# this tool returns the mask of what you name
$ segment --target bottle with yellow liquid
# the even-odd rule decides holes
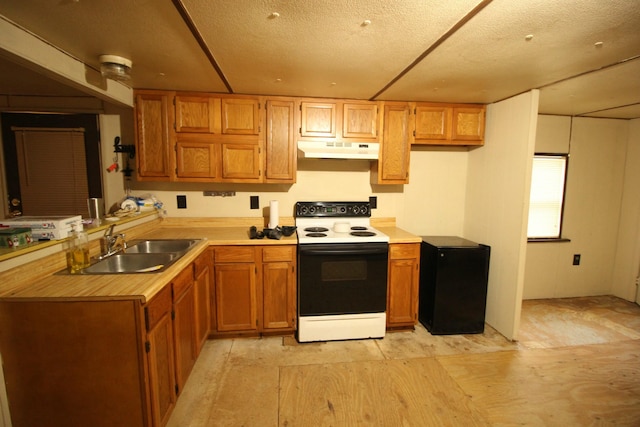
[[[90,266],[89,242],[87,233],[82,231],[77,231],[74,229],[69,235],[68,245],[66,253],[67,267],[68,272],[72,274],[79,273],[81,270]]]

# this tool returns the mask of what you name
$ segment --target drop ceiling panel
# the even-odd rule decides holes
[[[399,99],[487,103],[497,101],[539,87],[620,61],[638,54],[640,42],[640,1],[614,0],[606,3],[606,8],[600,0],[575,0],[571,1],[539,0],[525,1],[495,0],[430,54],[417,66],[382,95],[380,99]],[[595,42],[603,42],[602,48],[596,47]],[[534,35],[529,41],[527,35]]]
[[[458,0],[454,2],[427,2],[420,0],[397,2],[382,0],[362,0],[347,2],[340,0],[306,1],[268,1],[240,0],[234,1],[182,0],[236,93],[249,93],[352,98],[366,99],[371,97],[420,55],[425,49],[476,5],[480,0]],[[365,20],[371,21],[369,25],[363,24]]]
[[[615,113],[616,117],[623,118],[639,117],[639,115],[624,116],[638,110],[640,103],[640,58],[629,62],[584,75],[579,78],[566,80],[543,88],[540,93],[539,109],[542,114],[571,115],[587,115],[597,117],[611,117]],[[634,108],[628,107],[614,112],[610,109],[621,106],[630,106],[638,103]]]
[[[212,67],[170,0],[111,0],[107,1],[71,0],[0,0],[0,13],[66,52],[99,70],[98,55],[109,54],[123,56],[133,61],[131,85],[136,88],[146,88],[213,91],[224,92],[226,88]]]

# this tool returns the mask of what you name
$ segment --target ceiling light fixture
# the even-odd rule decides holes
[[[131,77],[130,73],[132,65],[132,61],[123,57],[112,55],[100,55],[99,59],[101,66],[101,73],[103,77],[119,81],[128,81]]]

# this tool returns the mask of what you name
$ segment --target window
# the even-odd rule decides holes
[[[567,154],[535,154],[533,161],[533,166],[530,199],[528,227],[528,239],[561,239],[563,206],[568,158]]]
[[[4,214],[9,216],[26,215],[64,215],[54,205],[53,200],[59,201],[75,199],[76,208],[72,210],[64,210],[65,215],[86,215],[88,211],[86,197],[102,197],[102,190],[98,117],[94,114],[72,114],[24,113],[2,112],[0,116],[1,144],[0,150],[4,156],[4,166],[0,158],[0,166],[6,178],[6,192],[4,196]],[[80,139],[84,144],[84,148],[78,146],[77,134],[73,138],[74,157],[62,154],[62,150],[51,147],[34,149],[47,155],[36,160],[28,154],[32,142],[31,137],[37,132],[50,132],[57,133],[63,129],[85,129]],[[43,190],[52,194],[44,193],[39,182],[32,181],[32,173],[34,167],[40,179],[49,172],[40,169],[47,160],[56,173],[67,173],[70,168],[74,169],[74,176],[68,176],[68,182],[79,178],[78,174],[82,174],[84,183],[88,188],[81,191],[76,187],[70,192],[68,188],[64,189],[56,184],[62,177],[47,179],[47,184],[55,184],[53,190]],[[27,128],[32,131],[26,141],[19,136],[22,132],[16,130]],[[52,206],[51,210],[42,211],[33,204],[34,199],[42,206]],[[22,193],[29,184],[34,193]],[[24,163],[26,152],[30,162]]]

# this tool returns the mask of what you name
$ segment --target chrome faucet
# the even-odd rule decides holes
[[[122,252],[127,248],[127,244],[124,233],[113,234],[113,230],[116,224],[112,224],[106,231],[102,239],[101,246],[101,255],[97,258],[100,260],[104,259],[113,255],[117,253]]]

